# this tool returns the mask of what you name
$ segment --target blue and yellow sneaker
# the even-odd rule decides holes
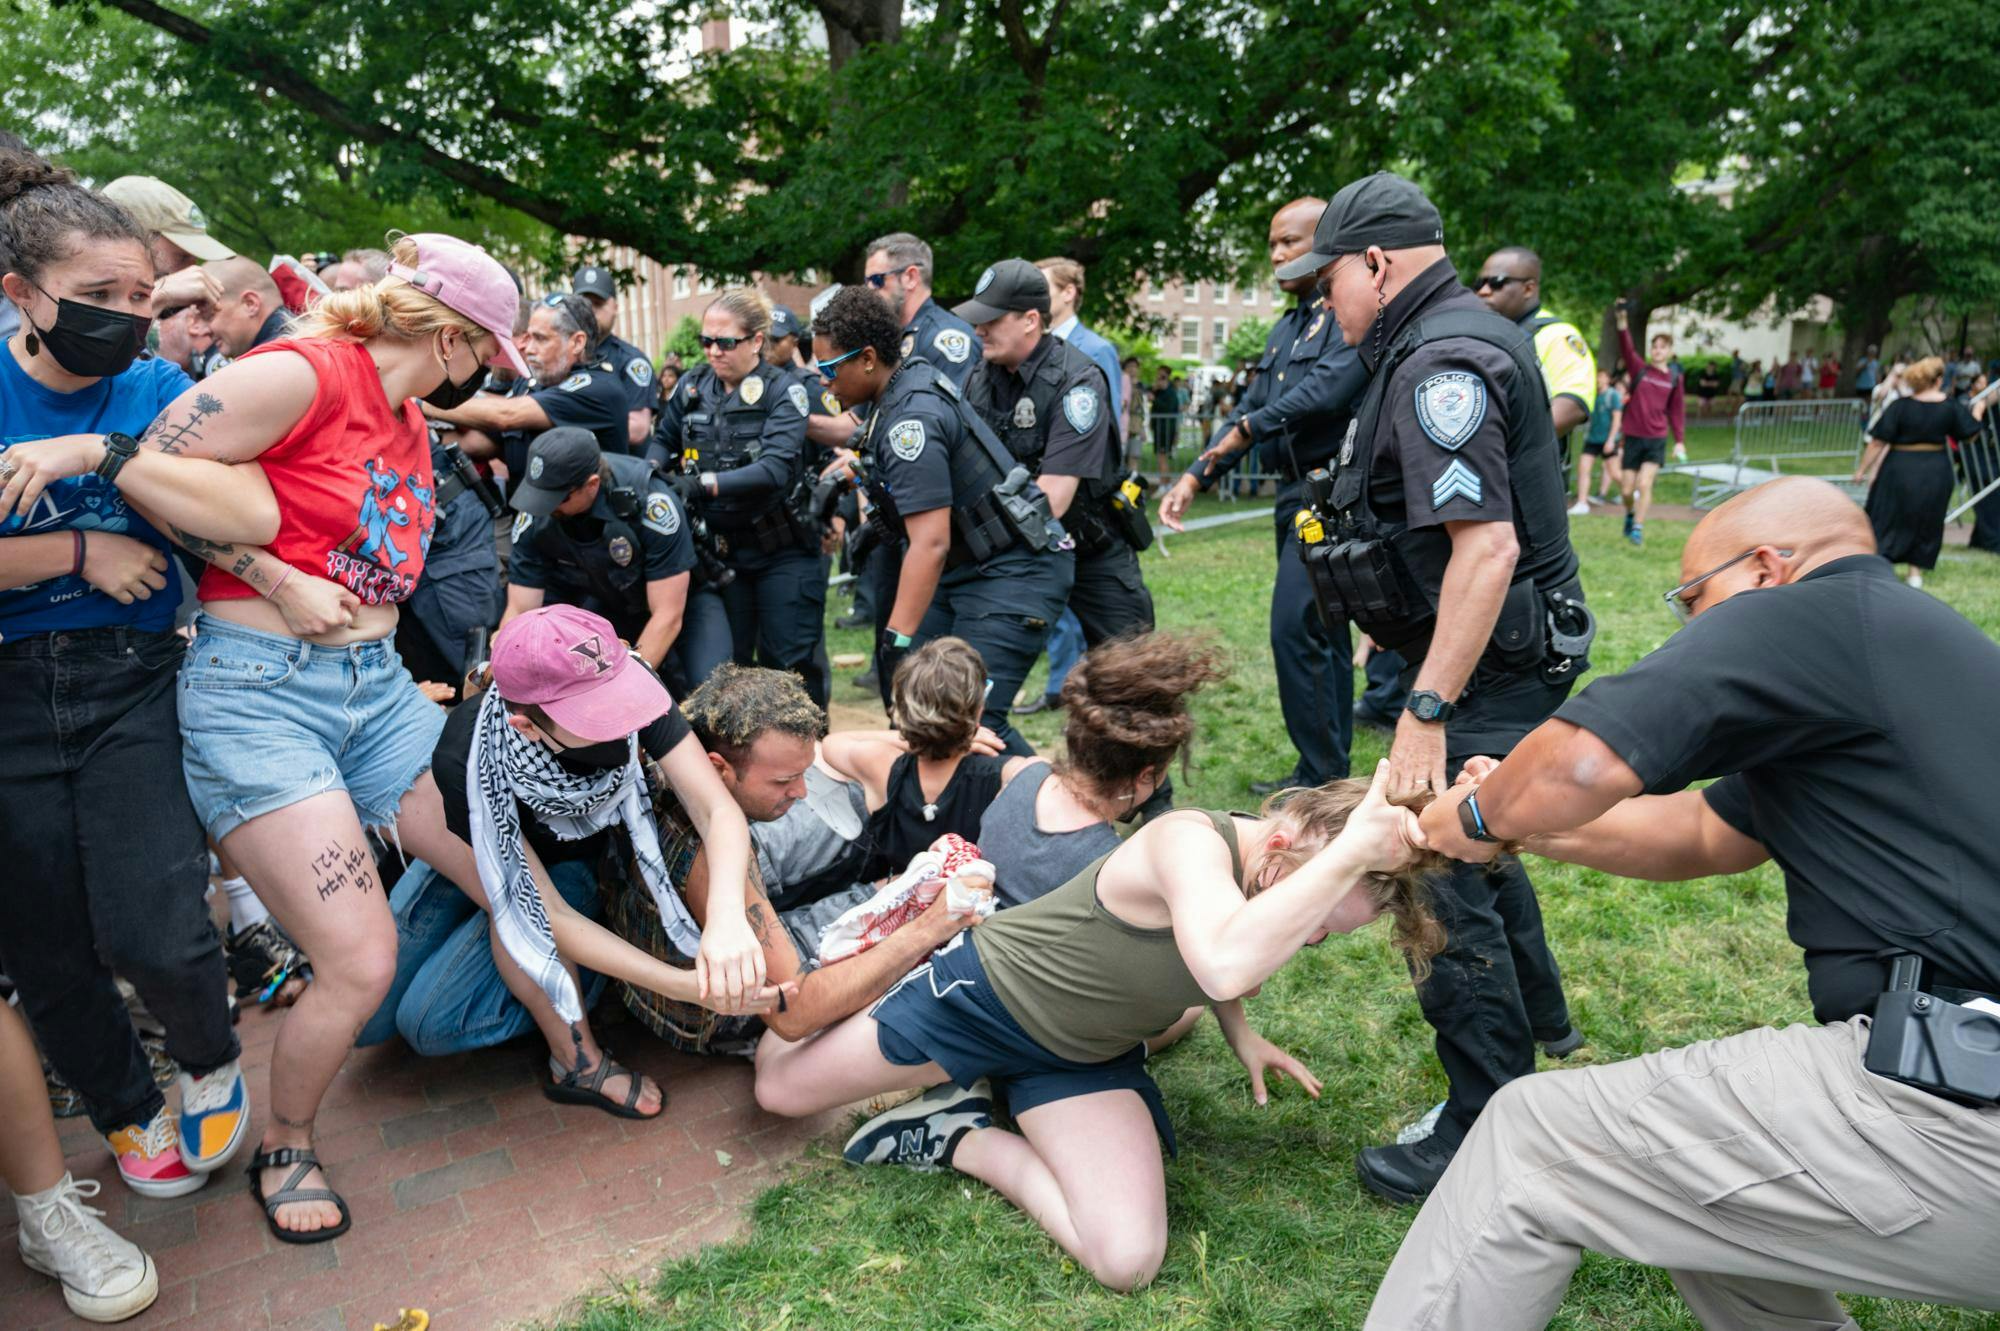
[[[187,1170],[201,1175],[218,1169],[232,1157],[244,1138],[250,1117],[250,1107],[239,1060],[232,1060],[199,1078],[182,1071],[177,1078],[180,1093],[179,1132],[179,1153]]]

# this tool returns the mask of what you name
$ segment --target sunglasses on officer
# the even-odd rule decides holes
[[[1510,284],[1525,281],[1522,277],[1506,274],[1481,274],[1473,284],[1471,289],[1475,292],[1490,289],[1496,293],[1502,291]]]
[[[823,381],[830,384],[834,381],[839,366],[860,353],[864,348],[856,348],[830,360],[816,359],[814,363],[817,371]]]
[[[698,335],[698,342],[704,350],[718,348],[725,352],[732,352],[740,345],[751,340],[754,335],[734,336],[720,336]]]
[[[1664,599],[1677,620],[1684,625],[1691,621],[1695,613],[1693,602],[1689,600],[1689,594],[1706,582],[1735,565],[1754,556],[1759,547],[1753,547],[1698,576],[1673,588],[1664,594]],[[1776,554],[1782,558],[1791,558],[1796,551],[1788,548],[1776,550]]]

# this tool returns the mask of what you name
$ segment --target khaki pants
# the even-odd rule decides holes
[[[1842,1331],[1853,1328],[1833,1289],[2000,1309],[2000,1109],[1972,1110],[1867,1073],[1861,1063],[1869,1024],[1864,1019],[1818,1027],[1765,1028],[1617,1064],[1535,1075],[1508,1083],[1491,1101],[1406,1237],[1374,1301],[1366,1327],[1383,1331],[1500,1331],[1543,1327],[1552,1319],[1585,1248],[1665,1268],[1703,1326],[1713,1331]]]

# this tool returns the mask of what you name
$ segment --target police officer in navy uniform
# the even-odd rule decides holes
[[[748,287],[725,290],[704,311],[700,336],[706,363],[685,373],[663,407],[647,459],[667,474],[684,501],[697,505],[712,534],[718,555],[736,576],[723,588],[737,663],[798,672],[812,698],[825,706],[830,688],[823,642],[827,572],[816,534],[807,530],[796,505],[797,489],[807,482],[806,427],[812,397],[798,373],[768,364],[763,355],[773,307],[762,293]]]
[[[731,656],[726,614],[715,589],[694,583],[697,557],[686,512],[670,484],[639,458],[603,453],[589,432],[561,426],[539,435],[530,447],[523,478],[511,497],[515,510],[504,622],[547,603],[576,605],[603,615],[647,663],[664,672],[682,697]]]
[[[562,293],[545,296],[531,309],[521,349],[535,377],[512,382],[505,395],[480,395],[448,410],[425,405],[426,416],[459,427],[462,446],[470,457],[484,462],[499,457],[507,464],[511,485],[519,484],[526,468],[529,445],[537,434],[555,426],[573,426],[590,431],[606,454],[630,453],[627,429],[629,397],[623,382],[599,353],[595,315],[583,297]]]
[[[437,518],[426,536],[424,573],[406,605],[415,627],[401,629],[394,640],[399,655],[415,680],[460,686],[466,676],[473,635],[479,633],[481,643],[497,624],[501,607],[501,576],[493,521],[505,511],[490,483],[480,478],[454,442],[443,439],[434,430],[431,449],[435,490],[431,496]]]
[[[1376,640],[1409,659],[1412,691],[1391,745],[1390,798],[1405,802],[1441,795],[1472,756],[1502,756],[1557,709],[1584,668],[1592,629],[1569,537],[1561,459],[1535,350],[1527,335],[1464,288],[1443,249],[1440,214],[1414,183],[1383,171],[1344,186],[1321,214],[1309,253],[1278,268],[1279,280],[1315,275],[1347,341],[1372,375],[1330,479],[1308,479],[1321,518],[1298,527],[1317,593]],[[1436,886],[1438,913],[1450,940],[1417,993],[1450,1081],[1450,1094],[1430,1133],[1409,1143],[1364,1149],[1357,1166],[1365,1187],[1394,1201],[1417,1201],[1435,1186],[1482,1107],[1501,1084],[1533,1072],[1535,1045],[1558,1057],[1578,1047],[1532,885],[1516,856],[1485,866],[1462,865]]]
[[[973,298],[954,307],[953,313],[974,325],[984,356],[964,385],[964,397],[1035,479],[1076,545],[1076,574],[1069,601],[1089,647],[1121,634],[1153,630],[1153,604],[1136,553],[1150,542],[1150,530],[1142,534],[1113,507],[1121,451],[1115,421],[1115,392],[1093,358],[1046,330],[1052,300],[1046,274],[1022,258],[996,262],[979,277]],[[1128,505],[1124,510],[1143,528],[1144,516]]]
[[[572,292],[588,300],[597,318],[601,355],[621,380],[630,398],[627,440],[633,453],[642,450],[650,437],[660,397],[660,387],[651,359],[639,348],[616,334],[615,330],[620,307],[615,284],[608,269],[587,264],[576,271],[572,283]]]
[[[1260,796],[1291,785],[1317,785],[1348,774],[1352,731],[1353,682],[1349,630],[1345,619],[1326,620],[1314,607],[1310,584],[1293,546],[1293,521],[1300,508],[1303,475],[1328,463],[1338,451],[1369,373],[1354,349],[1343,344],[1337,322],[1313,295],[1314,277],[1311,272],[1278,281],[1296,300],[1271,329],[1255,376],[1233,412],[1221,421],[1210,446],[1162,497],[1158,510],[1163,524],[1176,530],[1197,490],[1207,490],[1254,451],[1259,470],[1279,476],[1274,514],[1277,560],[1270,605],[1270,637],[1281,711],[1298,760],[1284,777],[1252,783],[1251,791]],[[1311,250],[1312,230],[1325,205],[1319,198],[1300,198],[1277,211],[1268,236],[1271,261],[1279,268]]]
[[[1014,754],[1032,752],[1008,722],[1008,704],[1036,659],[1069,595],[1076,565],[1061,525],[1049,511],[1047,498],[945,375],[926,361],[901,359],[902,333],[890,312],[867,291],[850,287],[836,295],[814,322],[819,371],[845,407],[870,407],[864,452],[873,517],[904,543],[898,578],[887,600],[877,660],[885,703],[898,664],[914,645],[953,634],[980,651],[989,680],[983,719]]]

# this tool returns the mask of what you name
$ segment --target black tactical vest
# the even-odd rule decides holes
[[[763,430],[772,409],[793,409],[786,392],[791,382],[783,371],[761,363],[729,394],[708,365],[694,371],[683,410],[681,469],[689,474],[729,472],[755,462],[761,454]],[[769,530],[770,540],[757,543],[772,550],[793,542],[794,536],[781,511],[795,475],[769,495],[746,498],[704,497],[702,510],[717,528],[741,538],[747,529]],[[745,395],[753,380],[760,385]],[[801,464],[806,451],[801,445]]]
[[[998,405],[999,376],[1008,373],[988,363],[976,368],[963,387],[965,401],[984,419],[1012,455],[1028,467],[1031,475],[1039,476],[1046,449],[1049,427],[1060,407],[1065,387],[1079,377],[1075,366],[1066,362],[1072,356],[1102,377],[1094,362],[1062,341],[1044,333],[1051,346],[1042,355],[1025,385],[1025,392],[1011,409]]]
[[[535,519],[521,539],[533,543],[548,565],[550,580],[568,584],[580,570],[586,588],[599,600],[628,614],[646,611],[644,547],[639,527],[652,476],[651,467],[639,457],[605,454],[601,460],[601,489],[589,513],[604,524],[596,541],[576,540],[553,514]]]

